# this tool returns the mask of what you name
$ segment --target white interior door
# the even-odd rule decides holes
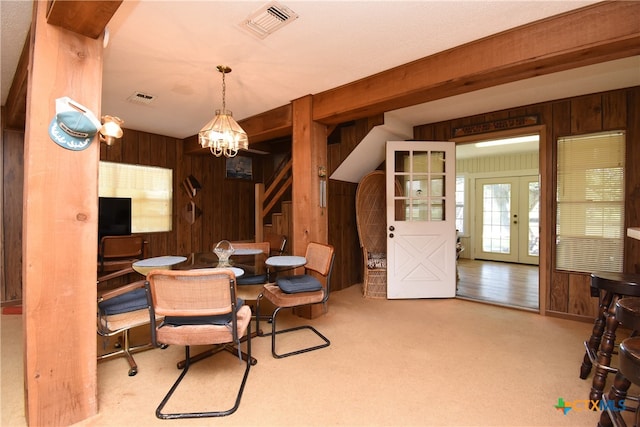
[[[387,297],[391,299],[410,298],[438,298],[455,296],[456,276],[455,257],[456,253],[455,206],[455,143],[442,141],[431,142],[423,141],[388,141],[386,147],[387,252]]]
[[[476,180],[476,231],[479,235],[476,244],[475,258],[479,259],[519,263],[538,264],[539,256],[538,249],[539,231],[538,215],[539,209],[539,185],[537,176],[524,176],[520,177],[508,177],[484,178]]]

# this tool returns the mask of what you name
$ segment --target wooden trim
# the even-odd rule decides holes
[[[463,45],[315,95],[313,99],[313,120],[327,124],[339,123],[392,110],[510,82],[640,54],[640,10],[634,2],[604,2],[543,20]]]

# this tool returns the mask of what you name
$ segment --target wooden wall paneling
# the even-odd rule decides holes
[[[564,273],[559,273],[554,270],[551,274],[548,301],[548,308],[549,312],[568,313],[569,297],[569,275]]]
[[[569,289],[569,298],[568,313],[586,317],[594,319],[598,313],[598,309],[597,298],[591,297],[590,290],[590,275],[586,274],[573,274],[569,276],[568,291]]]
[[[625,190],[625,227],[636,227],[640,226],[640,169],[637,164],[640,158],[640,87],[636,87],[626,91],[627,119],[626,149]],[[624,267],[627,272],[636,272],[640,273],[640,241],[627,237],[625,240],[625,263]]]
[[[336,262],[334,266],[334,274],[332,278],[332,291],[343,289],[355,283],[362,283],[362,254],[358,237],[355,216],[355,195],[357,184],[347,182],[329,181],[329,189],[332,196],[328,209],[328,220],[331,225],[329,229],[329,242],[336,248],[336,253],[349,254],[346,256],[336,257]]]
[[[22,299],[22,228],[23,224],[22,215],[24,168],[24,131],[17,131],[5,130],[3,134],[2,147],[2,181],[3,185],[2,198],[2,256],[2,303],[19,303]]]
[[[602,130],[602,94],[594,94],[571,99],[571,133],[574,135],[595,132]]]
[[[155,166],[152,159],[153,159],[151,154],[155,149],[152,150],[152,145],[151,140],[155,135],[144,132],[138,132],[138,141],[137,152],[131,151],[131,158],[123,158],[123,161],[126,163],[146,165],[151,166]],[[158,142],[154,138],[154,143]]]
[[[199,234],[199,241],[194,243],[198,251],[208,251],[212,249],[212,244],[220,240],[219,232],[215,218],[214,208],[220,204],[216,198],[217,193],[215,179],[213,174],[215,158],[211,155],[197,158],[198,170],[202,178],[201,184],[203,188],[202,193],[202,207],[203,211],[201,232]]]
[[[329,177],[332,174],[340,164],[344,158],[342,154],[342,147],[340,143],[332,144],[328,145],[327,150],[327,173]]]
[[[188,254],[193,252],[190,243],[192,240],[192,232],[195,225],[189,223],[183,214],[188,204],[192,201],[195,203],[196,207],[201,209],[202,192],[201,191],[192,198],[187,193],[182,187],[182,181],[190,175],[192,175],[200,182],[201,178],[193,174],[192,167],[192,162],[193,156],[183,154],[183,143],[176,143],[173,148],[173,153],[172,157],[176,159],[173,172],[174,190],[174,227],[177,243],[176,254]],[[200,222],[202,218],[198,218],[195,222]]]
[[[123,163],[132,164],[146,164],[143,157],[140,156],[140,140],[148,135],[143,132],[124,129],[123,138],[112,147],[110,149],[118,148],[119,156],[117,160],[113,160]]]
[[[9,91],[3,107],[3,129],[12,129],[24,132],[25,126],[28,73],[30,49],[30,30],[27,34]]]
[[[210,187],[207,186],[207,177],[210,175],[208,166],[206,170],[203,167],[205,160],[209,160],[209,156],[201,156],[197,157],[184,155],[183,157],[189,157],[191,164],[191,173],[197,178],[201,185],[200,193],[196,199],[196,205],[201,209],[202,214],[190,228],[190,240],[183,244],[189,248],[189,252],[199,252],[212,250],[207,240],[207,245],[203,245],[203,236],[205,225],[209,226],[205,221],[205,213],[210,208],[207,204],[211,191]]]
[[[434,126],[433,133],[433,137],[429,139],[438,141],[443,140],[450,140],[451,138],[451,126],[443,123],[441,123]]]
[[[420,126],[414,126],[413,131],[413,138],[416,140],[434,140],[433,133],[434,125],[422,125]]]
[[[629,90],[618,90],[602,94],[602,101],[603,121],[602,126],[603,130],[614,130],[625,129],[627,126],[627,97],[629,94]]]
[[[567,273],[555,271],[556,247],[556,218],[554,214],[556,210],[557,164],[557,139],[562,136],[567,136],[571,134],[571,104],[569,100],[552,103],[552,121],[548,127],[547,152],[546,157],[552,167],[548,169],[547,181],[549,185],[544,194],[545,203],[544,215],[549,219],[549,262],[548,275],[549,285],[547,298],[549,311],[568,312],[568,277]]]
[[[25,411],[28,425],[47,426],[71,425],[97,414],[97,355],[95,326],[97,237],[99,144],[96,137],[91,145],[81,151],[66,150],[50,140],[47,125],[55,115],[55,99],[67,95],[100,116],[103,56],[103,40],[89,38],[46,24],[46,2],[34,2],[26,120],[23,217],[23,305]]]

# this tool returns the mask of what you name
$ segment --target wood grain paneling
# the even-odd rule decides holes
[[[20,303],[22,298],[22,214],[24,167],[24,131],[3,131],[2,158],[3,183],[2,218],[3,236],[2,247],[3,258],[2,263],[2,303]]]

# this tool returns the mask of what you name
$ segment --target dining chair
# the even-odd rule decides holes
[[[98,253],[98,273],[101,274],[109,272],[119,271],[131,267],[133,263],[145,257],[145,246],[146,242],[142,236],[138,235],[125,235],[123,236],[104,236],[100,241]]]
[[[102,293],[98,296],[97,305],[97,334],[105,338],[105,347],[108,341],[108,337],[118,336],[116,350],[98,356],[98,360],[104,360],[122,356],[126,358],[129,364],[129,377],[137,374],[138,368],[133,356],[134,353],[154,348],[153,344],[149,342],[142,345],[131,346],[130,330],[150,323],[150,315],[148,299],[144,279]]]
[[[286,247],[287,241],[287,237],[284,235],[272,233],[265,234],[264,240],[269,242],[271,247],[270,256],[275,256],[284,255]]]
[[[316,304],[326,304],[330,291],[330,278],[335,256],[335,251],[332,245],[310,242],[307,246],[305,257],[307,261],[304,267],[306,273],[299,275],[278,277],[275,283],[265,284],[262,292],[258,297],[256,315],[258,336],[271,335],[271,345],[272,355],[276,358],[282,358],[315,350],[329,346],[331,341],[310,325],[303,325],[280,330],[277,329],[277,316],[283,308],[291,308]],[[297,331],[302,329],[308,329],[315,333],[324,343],[281,354],[276,352],[276,335]],[[261,332],[259,322],[261,318],[260,311],[260,305],[263,297],[276,307],[271,315],[272,325],[272,332],[266,334]]]
[[[267,282],[267,273],[259,274],[255,274],[250,271],[245,270],[245,274],[237,278],[237,286],[258,285],[262,285]],[[267,258],[271,252],[270,243],[265,241],[266,242],[231,242],[234,250],[243,249],[248,250],[246,249],[260,250]],[[257,290],[252,292],[249,288],[239,289],[240,291],[245,290],[244,294],[254,295],[253,298],[244,298],[254,300],[261,289],[260,287]],[[246,295],[242,295],[243,299]]]
[[[257,362],[251,356],[251,309],[236,298],[236,282],[234,272],[228,269],[197,269],[193,270],[153,270],[148,274],[146,283],[150,300],[152,342],[156,345],[185,345],[185,364],[179,376],[156,409],[156,417],[163,419],[217,417],[229,415],[236,411],[239,406],[251,365]],[[190,347],[202,345],[218,345],[218,350],[237,354],[242,362],[241,341],[246,334],[246,365],[241,383],[233,406],[229,409],[216,411],[184,412],[163,413],[162,411],[187,373],[192,363],[190,356]],[[193,393],[203,394],[216,388],[209,383],[206,389],[193,390]],[[157,315],[165,317],[161,323],[155,320]]]

